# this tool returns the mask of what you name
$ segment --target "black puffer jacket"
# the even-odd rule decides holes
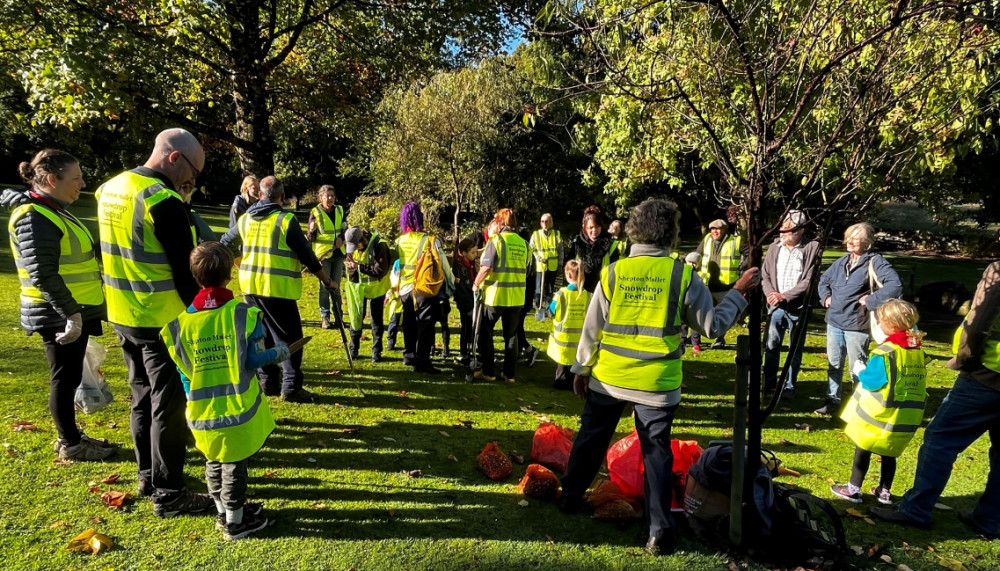
[[[594,292],[599,281],[604,257],[609,251],[613,242],[611,235],[605,232],[600,235],[592,242],[581,232],[572,239],[567,255],[567,260],[576,258],[580,260],[584,279],[584,289],[590,293]],[[616,261],[619,253],[615,250],[610,257],[610,262]]]
[[[96,306],[79,304],[75,299],[59,274],[60,241],[63,232],[45,216],[36,212],[30,212],[17,221],[13,229],[21,262],[36,286],[43,294],[48,303],[29,303],[22,299],[20,308],[21,326],[30,334],[45,329],[64,329],[67,317],[79,312],[84,322],[99,322],[107,318],[106,303]],[[3,192],[2,203],[12,210],[26,203],[42,203],[25,192],[19,192],[8,189]],[[100,252],[94,245],[95,254]],[[68,213],[61,211],[63,215],[68,217]]]

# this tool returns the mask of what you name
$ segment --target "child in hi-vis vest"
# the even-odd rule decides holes
[[[179,369],[187,398],[186,417],[197,447],[206,457],[206,481],[218,512],[216,526],[227,540],[240,539],[266,527],[268,523],[260,504],[246,501],[249,457],[258,451],[276,426],[254,372],[260,367],[289,359],[289,347],[281,345],[266,350],[260,310],[238,301],[226,286],[231,279],[233,255],[220,242],[206,242],[195,248],[190,257],[191,272],[202,288],[188,309],[159,332],[172,359]]]
[[[553,388],[567,390],[573,390],[573,374],[570,369],[574,362],[591,294],[582,288],[582,274],[579,261],[574,259],[567,262],[564,267],[564,272],[568,285],[562,288],[554,295],[549,307],[551,313],[553,328],[548,340],[547,355],[556,362],[557,366]]]
[[[390,288],[385,295],[385,300],[390,318],[386,331],[387,335],[387,351],[396,351],[396,344],[399,332],[402,312],[402,302],[399,295],[399,284],[401,268],[398,258],[393,264],[390,274]]]
[[[848,424],[844,430],[856,445],[851,478],[848,484],[831,486],[831,491],[837,496],[855,503],[861,503],[861,488],[873,453],[881,456],[881,474],[879,484],[871,491],[880,503],[888,505],[892,503],[890,491],[896,469],[896,459],[906,447],[922,422],[926,396],[926,356],[920,347],[923,333],[915,328],[919,316],[913,304],[897,299],[891,299],[876,308],[876,317],[888,337],[885,342],[873,350],[866,365],[859,361],[853,366],[860,383],[840,417]]]

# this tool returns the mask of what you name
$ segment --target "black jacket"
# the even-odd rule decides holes
[[[13,230],[22,263],[35,285],[49,303],[32,303],[22,300],[20,307],[21,326],[30,334],[46,329],[64,329],[67,317],[79,312],[84,322],[97,322],[99,334],[99,322],[107,318],[106,304],[95,305],[81,305],[74,298],[59,273],[60,242],[63,233],[55,224],[43,215],[32,211],[16,222]],[[43,204],[40,200],[33,198],[26,192],[8,190],[4,194],[3,203],[12,209],[28,203]],[[72,220],[63,208],[52,209],[69,220]],[[100,254],[100,248],[93,243],[95,256]]]
[[[572,239],[566,259],[579,259],[584,279],[583,286],[586,291],[593,293],[600,279],[600,272],[602,268],[603,257],[610,251],[613,240],[611,235],[605,232],[592,242],[585,238],[582,231]],[[617,249],[610,257],[610,262],[614,262],[619,258]]]

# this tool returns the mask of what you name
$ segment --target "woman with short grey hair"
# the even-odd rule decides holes
[[[845,357],[849,368],[857,362],[866,362],[870,337],[869,313],[889,299],[901,297],[902,291],[901,280],[889,262],[879,254],[871,251],[875,235],[874,227],[863,222],[852,225],[845,230],[844,241],[847,253],[832,264],[821,276],[818,286],[819,298],[826,309],[828,376],[828,387],[825,404],[814,412],[821,415],[837,415],[842,399],[842,385]],[[855,374],[851,373],[852,380],[857,381]]]
[[[574,512],[597,473],[624,410],[630,404],[634,405],[635,422],[645,466],[646,511],[649,515],[649,536],[645,551],[655,555],[670,553],[674,546],[673,522],[670,512],[673,476],[670,437],[672,423],[681,398],[682,365],[681,326],[684,322],[703,335],[716,338],[730,328],[747,304],[742,294],[758,284],[757,268],[746,271],[715,308],[711,293],[691,267],[670,255],[677,240],[679,215],[673,202],[649,198],[634,209],[625,229],[633,243],[629,256],[610,264],[600,278],[586,315],[574,365],[574,392],[585,401],[580,430],[574,442],[564,478],[560,509],[568,513]]]

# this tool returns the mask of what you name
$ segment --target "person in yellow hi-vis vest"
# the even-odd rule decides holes
[[[266,346],[271,347],[281,344],[290,345],[303,337],[303,329],[297,303],[302,291],[302,266],[307,268],[330,289],[334,287],[314,253],[293,213],[283,209],[285,193],[283,184],[273,175],[260,180],[260,200],[250,207],[239,219],[235,228],[228,231],[220,241],[232,249],[242,248],[242,257],[238,275],[240,287],[247,303],[261,311],[267,334]],[[273,396],[280,394],[284,401],[298,403],[313,403],[316,399],[315,395],[303,387],[302,351],[298,351],[280,365],[270,364],[260,370],[260,381],[266,395]]]
[[[564,264],[564,247],[559,230],[553,229],[553,219],[550,213],[546,213],[541,216],[540,223],[540,229],[533,231],[529,243],[534,260],[536,273],[535,278],[535,297],[532,304],[537,307],[540,303],[547,308],[553,292],[558,270]]]
[[[351,346],[352,358],[358,358],[362,332],[361,328],[354,325],[362,322],[369,305],[372,342],[371,360],[374,365],[381,361],[383,347],[384,297],[390,288],[391,257],[388,245],[377,232],[371,232],[355,226],[348,229],[345,235],[347,256],[345,260],[349,281],[360,283],[363,297],[358,305],[349,303],[349,310],[353,312],[356,306],[360,305],[360,315],[351,315]]]
[[[915,328],[920,315],[911,303],[896,299],[891,299],[877,307],[876,316],[882,329],[887,335],[885,342],[877,347],[868,358],[867,364],[857,360],[854,366],[860,384],[840,418],[847,423],[845,432],[856,445],[851,476],[847,484],[830,486],[836,496],[854,503],[862,503],[861,488],[869,467],[872,454],[880,455],[881,473],[878,486],[871,490],[880,504],[892,505],[891,488],[896,470],[896,460],[907,446],[923,420],[926,397],[926,355],[920,347],[923,333]]]
[[[319,204],[311,210],[307,226],[307,238],[312,244],[313,252],[322,265],[322,269],[334,285],[332,288],[327,288],[321,280],[318,296],[321,318],[321,329],[340,328],[340,323],[331,323],[331,300],[338,307],[342,307],[339,287],[342,279],[346,252],[345,245],[346,218],[342,206],[336,204],[336,193],[333,185],[322,185],[318,191]],[[338,312],[334,312],[334,318],[339,320]]]
[[[986,268],[973,297],[970,311],[954,335],[952,349],[954,356],[948,363],[948,367],[960,373],[924,432],[923,441],[917,455],[917,464],[912,487],[903,497],[897,508],[871,508],[871,516],[892,523],[922,528],[930,528],[933,513],[943,514],[935,508],[949,480],[958,456],[987,433],[990,439],[989,468],[984,489],[973,510],[960,510],[956,517],[974,533],[987,539],[997,539],[1000,534],[1000,459],[998,438],[1000,425],[1000,261],[995,261]]]
[[[527,242],[515,232],[517,222],[513,209],[503,208],[497,212],[494,220],[499,231],[490,237],[480,260],[480,270],[473,283],[474,296],[481,288],[484,310],[480,318],[477,349],[482,370],[473,372],[474,378],[489,381],[495,380],[493,333],[496,323],[502,319],[502,327],[504,347],[503,374],[505,382],[514,382],[518,349],[517,328],[525,301],[527,267],[531,261]]]
[[[190,493],[183,482],[183,469],[188,431],[184,419],[185,398],[177,371],[158,332],[193,300],[199,289],[189,269],[189,256],[195,245],[195,232],[179,191],[193,185],[206,162],[201,144],[191,133],[178,128],[166,130],[157,135],[152,152],[144,165],[121,173],[103,184],[97,191],[97,215],[103,261],[103,276],[109,321],[116,331],[127,367],[131,392],[131,428],[138,468],[139,495],[152,496],[155,515],[164,517],[209,511],[214,504],[208,495]]]
[[[568,285],[556,292],[548,309],[553,316],[552,329],[548,341],[547,354],[557,365],[553,388],[561,390],[573,390],[573,374],[571,370],[574,361],[585,316],[592,295],[582,289],[583,280],[579,261],[574,259],[565,263],[564,272]]]
[[[254,371],[261,366],[289,359],[289,348],[283,344],[265,350],[263,325],[260,310],[238,301],[226,286],[230,280],[234,259],[227,247],[218,242],[205,242],[192,251],[190,264],[193,275],[202,287],[190,306],[159,332],[180,374],[187,400],[186,417],[197,447],[206,457],[206,481],[217,511],[217,527],[221,527],[226,539],[240,539],[266,527],[268,523],[260,504],[247,502],[248,458],[259,450],[276,426],[267,402],[262,396]]]
[[[86,353],[90,336],[103,334],[101,322],[107,315],[94,240],[88,229],[66,209],[78,199],[85,183],[78,160],[65,151],[46,149],[37,153],[31,161],[19,164],[20,177],[31,187],[27,192],[6,189],[0,203],[13,209],[8,222],[11,249],[20,283],[20,322],[29,336],[37,333],[42,341],[50,369],[49,408],[58,436],[54,447],[60,459],[71,461],[97,461],[114,456],[115,449],[105,441],[87,437],[76,425],[75,393],[82,380]]]
[[[649,535],[645,550],[652,555],[668,554],[674,547],[673,522],[670,509],[673,486],[672,454],[670,440],[671,426],[681,399],[682,376],[680,327],[683,322],[709,337],[717,337],[732,325],[747,304],[742,295],[759,283],[756,267],[745,272],[722,301],[714,309],[711,293],[691,267],[670,256],[677,241],[679,214],[673,202],[649,198],[633,209],[625,230],[633,243],[629,255],[603,269],[585,318],[573,369],[575,394],[585,399],[581,428],[575,438],[564,477],[560,509],[566,513],[575,513],[602,463],[624,409],[632,403],[645,469],[645,510],[648,515]]]
[[[710,231],[704,238],[698,251],[702,254],[701,269],[699,274],[712,293],[717,303],[723,298],[738,278],[742,269],[747,248],[738,234],[728,232],[729,224],[724,219],[716,219],[709,223]],[[711,347],[715,349],[721,349],[725,347],[725,340],[724,336],[716,340]]]

